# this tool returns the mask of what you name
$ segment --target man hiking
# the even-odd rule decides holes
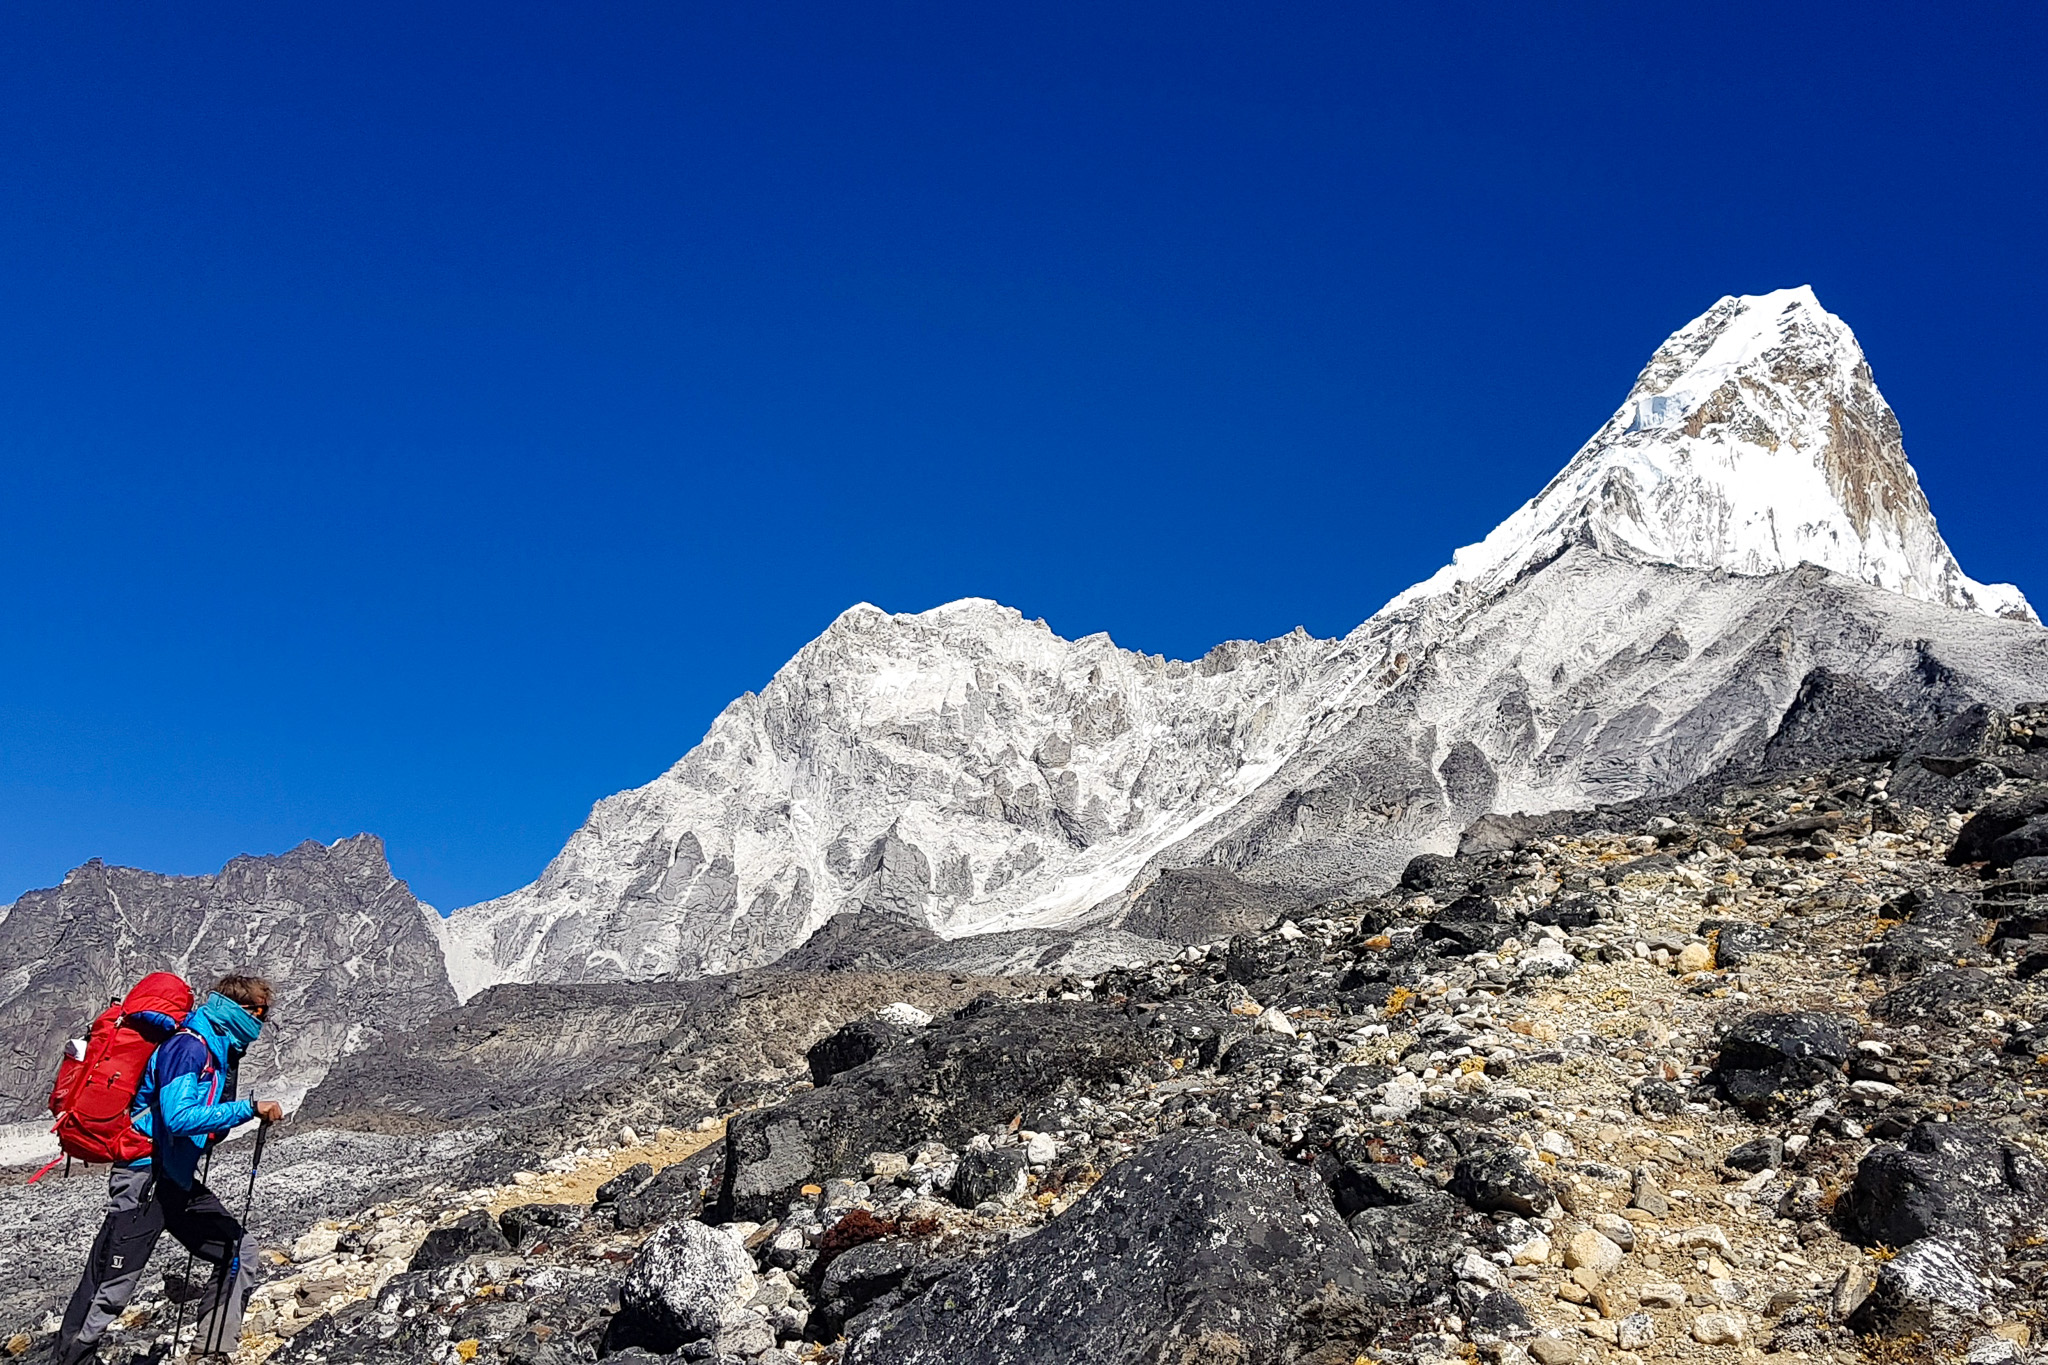
[[[284,1116],[278,1102],[235,1098],[235,1066],[260,1032],[271,1003],[271,986],[259,976],[233,974],[223,977],[179,1029],[151,1054],[131,1110],[133,1125],[151,1140],[150,1156],[111,1168],[107,1210],[82,1278],[67,1307],[52,1362],[75,1365],[94,1360],[99,1339],[132,1299],[160,1234],[165,1231],[212,1267],[212,1281],[201,1298],[196,1343],[202,1350],[231,1353],[238,1344],[243,1310],[253,1282],[255,1243],[217,1197],[197,1178],[201,1154],[235,1127],[256,1117],[271,1123]]]

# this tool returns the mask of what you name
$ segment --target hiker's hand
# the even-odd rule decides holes
[[[264,1123],[274,1123],[282,1121],[284,1117],[284,1112],[280,1103],[269,1100],[257,1101],[255,1108],[256,1116]]]

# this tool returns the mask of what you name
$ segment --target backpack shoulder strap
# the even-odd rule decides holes
[[[180,1027],[154,1051],[148,1064],[152,1072],[159,1072],[159,1081],[167,1078],[160,1072],[160,1065],[167,1062],[173,1068],[172,1075],[201,1073],[213,1067],[214,1061],[212,1051],[202,1036],[188,1028]]]

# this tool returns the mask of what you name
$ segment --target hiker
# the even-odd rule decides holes
[[[133,1297],[160,1234],[165,1231],[213,1268],[212,1281],[201,1298],[196,1344],[203,1350],[231,1353],[238,1344],[243,1310],[252,1284],[256,1243],[197,1175],[201,1154],[235,1127],[255,1118],[274,1123],[284,1116],[278,1102],[234,1098],[236,1064],[258,1036],[270,1007],[272,988],[260,977],[233,973],[220,979],[212,992],[150,1056],[131,1110],[134,1127],[150,1139],[150,1155],[111,1167],[107,1209],[82,1278],[67,1307],[52,1362],[75,1365],[95,1359],[98,1340]]]

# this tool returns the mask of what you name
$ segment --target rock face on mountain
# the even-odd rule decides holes
[[[454,914],[445,941],[455,988],[465,996],[491,983],[688,977],[772,961],[826,925],[895,924],[949,938],[1018,935],[958,960],[976,971],[1018,961],[1072,968],[1235,929],[1199,927],[1200,874],[1229,874],[1234,904],[1292,905],[1387,884],[1415,851],[1449,851],[1463,826],[1489,812],[1580,807],[1677,789],[1712,772],[1767,762],[1761,748],[1817,669],[1815,707],[1855,703],[1872,733],[2031,699],[2048,664],[2048,639],[2016,589],[1969,580],[1944,544],[1854,335],[1804,288],[1722,301],[1660,346],[1622,407],[1536,499],[1346,637],[1225,644],[1192,664],[1126,652],[1101,635],[1071,642],[997,604],[971,599],[906,617],[855,606],[755,693],[728,706],[700,745],[650,785],[604,800],[533,886]]]
[[[310,841],[280,856],[236,858],[214,876],[177,877],[90,862],[70,873],[59,887],[25,893],[0,921],[0,1028],[14,1045],[0,1054],[0,1118],[25,1119],[41,1114],[64,1041],[80,1033],[104,1004],[150,970],[175,970],[202,990],[228,969],[254,970],[271,978],[277,987],[274,1021],[241,1067],[242,1090],[289,1097],[316,1083],[336,1058],[455,1004],[432,925],[437,916],[392,875],[380,839],[364,834],[326,846]]]
[[[1101,635],[1072,643],[992,602],[966,601],[909,618],[856,606],[796,656],[759,695],[742,696],[718,718],[704,742],[652,785],[605,800],[534,886],[454,917],[448,955],[459,991],[501,980],[591,980],[698,974],[766,961],[802,941],[835,912],[863,909],[917,920],[948,936],[1071,921],[1125,888],[1154,851],[1253,790],[1306,736],[1311,672],[1329,656],[1330,644],[1299,634],[1263,645],[1225,646],[1193,664],[1123,652]]]

